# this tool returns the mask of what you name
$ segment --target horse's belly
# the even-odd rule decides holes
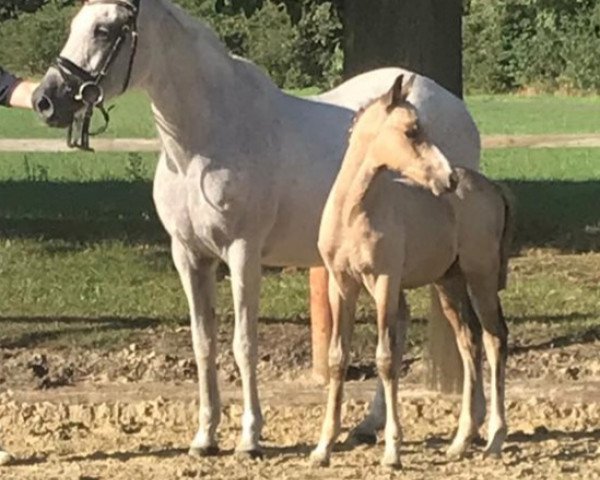
[[[318,231],[321,218],[321,214],[325,201],[326,194],[317,194],[310,198],[297,204],[301,209],[286,208],[285,203],[277,216],[276,221],[267,238],[263,250],[263,264],[274,266],[286,266],[309,267],[321,265],[322,261],[317,248]]]
[[[339,160],[332,158],[322,158],[318,165],[309,165],[303,173],[305,177],[312,179],[295,183],[291,182],[282,188],[276,218],[274,223],[266,239],[263,258],[266,265],[308,267],[322,265],[322,260],[318,252],[317,245],[318,235],[323,209],[339,167]]]

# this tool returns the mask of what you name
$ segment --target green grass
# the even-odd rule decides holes
[[[82,183],[106,181],[127,181],[143,179],[150,180],[153,176],[158,155],[154,153],[125,153],[83,152],[75,151],[66,153],[24,153],[0,152],[0,182],[41,182],[46,181],[68,183]]]
[[[558,133],[600,133],[600,97],[536,96],[494,95],[485,96],[471,96],[466,99],[469,108],[475,119],[482,134],[535,134]]]
[[[172,328],[187,323],[187,305],[166,247],[131,246],[120,242],[108,242],[87,246],[54,241],[41,242],[16,240],[3,242],[0,246],[0,290],[3,300],[1,322],[0,348],[22,347],[67,348],[73,345],[114,350],[122,348],[146,329]],[[550,339],[575,340],[588,331],[599,333],[600,324],[597,291],[600,254],[573,256],[532,255],[513,260],[509,289],[503,294],[505,310],[514,340],[520,344],[539,343]],[[265,274],[262,290],[261,317],[283,320],[307,321],[307,280],[305,272]],[[363,296],[359,311],[359,320],[369,320],[357,327],[357,341],[367,341],[375,336],[372,303]],[[226,276],[218,285],[218,312],[223,322],[231,322],[233,309]],[[422,319],[427,313],[428,298],[426,289],[419,289],[409,294],[413,317]],[[410,334],[411,344],[423,336],[422,327],[413,327]]]
[[[480,129],[483,134],[529,134],[562,133],[600,133],[600,97],[535,96],[495,95],[466,97],[467,103]],[[155,129],[147,96],[140,92],[131,92],[113,102],[116,106],[111,115],[112,120],[109,130],[102,136],[110,138],[151,138],[155,136]],[[14,110],[3,110],[0,116],[0,138],[62,138],[65,131],[46,128],[31,112]],[[318,94],[318,89],[308,88],[290,92],[296,95],[303,96]]]
[[[50,238],[68,241],[92,242],[118,239],[136,244],[156,244],[164,241],[165,235],[155,213],[151,198],[151,184],[156,158],[154,154],[12,154],[0,154],[0,216],[3,220],[4,236],[24,238]],[[490,177],[504,181],[516,195],[518,222],[517,247],[558,248],[566,252],[599,250],[600,246],[600,215],[595,207],[600,197],[600,151],[595,149],[486,150],[483,160],[483,169]]]
[[[110,112],[111,120],[109,128],[102,136],[108,138],[152,138],[156,136],[156,132],[149,102],[145,94],[141,92],[131,92],[114,101],[115,108]],[[65,131],[60,129],[50,129],[41,122],[34,113],[16,109],[4,109],[0,117],[0,138],[61,138],[65,136]],[[99,115],[94,115],[95,126],[100,122]]]
[[[151,182],[156,160],[156,154],[89,154],[80,152],[65,154],[0,154],[0,294],[2,299],[0,347],[80,345],[119,349],[142,329],[168,327],[187,323],[187,306],[169,256],[167,238],[157,218],[151,198]],[[525,343],[545,338],[572,338],[599,327],[598,295],[600,252],[600,149],[509,149],[484,151],[483,168],[487,174],[508,184],[517,199],[518,247],[528,255],[514,260],[509,290],[503,294],[513,337]],[[596,98],[522,97],[472,97],[467,99],[484,133],[600,132],[600,101]],[[261,316],[277,319],[307,319],[308,295],[305,272],[266,275],[262,290]],[[114,113],[111,136],[118,132],[120,137],[153,136],[154,128],[142,95],[127,95]],[[38,124],[29,112],[3,111],[0,117],[0,137],[63,136]],[[227,278],[219,283],[219,311],[224,319],[230,319],[233,311]],[[413,314],[418,317],[426,315],[426,293],[422,290],[410,294]],[[364,340],[374,337],[372,323],[358,325],[358,333]],[[370,303],[363,300],[360,306],[361,318],[373,316]],[[549,248],[570,252],[587,252],[579,255],[549,255]],[[419,327],[412,332],[413,342],[423,334]]]

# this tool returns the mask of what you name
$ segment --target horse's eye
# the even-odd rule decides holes
[[[94,31],[94,37],[99,40],[108,40],[110,36],[110,31],[107,27],[103,26],[97,26]]]

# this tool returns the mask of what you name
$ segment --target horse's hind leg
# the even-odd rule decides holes
[[[505,371],[506,367],[508,330],[503,314],[497,291],[497,275],[490,275],[483,277],[469,278],[469,290],[477,313],[483,328],[483,342],[487,358],[491,368],[491,397],[490,416],[488,430],[488,442],[484,452],[485,456],[493,455],[497,456],[501,454],[502,445],[507,433],[505,410]]]
[[[401,467],[400,456],[401,430],[398,415],[398,401],[397,397],[399,373],[406,329],[406,323],[408,319],[407,310],[403,292],[400,291],[400,283],[387,275],[383,275],[378,278],[375,285],[375,299],[377,307],[378,342],[376,352],[376,362],[384,393],[386,409],[385,436],[385,451],[382,461],[382,465],[397,468]]]
[[[217,380],[216,359],[217,327],[214,308],[215,302],[215,261],[211,259],[202,259],[195,257],[177,240],[173,238],[172,245],[172,252],[174,263],[178,271],[182,285],[189,303],[191,322],[191,332],[195,358],[197,364],[199,387],[199,429],[191,444],[190,454],[196,456],[203,456],[216,454],[218,450],[216,432],[220,419],[220,403]]]
[[[341,292],[334,275],[330,275],[329,282],[329,297],[332,314],[332,333],[329,352],[329,387],[327,403],[319,443],[311,454],[311,462],[316,465],[325,466],[329,464],[332,449],[341,428],[341,411],[343,391],[343,384],[347,367],[354,323],[355,307],[359,291],[359,284],[350,278],[344,279],[344,293]]]
[[[457,344],[463,364],[464,373],[462,402],[458,429],[452,443],[447,452],[448,456],[460,456],[465,452],[471,441],[477,434],[481,421],[481,417],[485,415],[485,400],[483,396],[481,373],[481,327],[472,312],[464,278],[461,272],[456,270],[435,284],[444,314],[450,323],[455,333]]]

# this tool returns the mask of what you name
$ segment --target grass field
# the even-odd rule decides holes
[[[600,133],[600,97],[533,96],[496,95],[488,96],[479,95],[467,97],[466,101],[483,134],[528,134],[551,133]],[[114,101],[115,108],[111,114],[112,121],[109,129],[103,136],[113,138],[151,138],[156,135],[148,99],[142,92],[132,92]],[[64,131],[48,129],[33,115],[26,111],[11,110],[2,112],[0,116],[0,138],[62,138]],[[292,93],[303,96],[318,93],[313,89],[304,89]]]
[[[66,347],[74,342],[116,349],[145,327],[174,326],[187,322],[185,300],[169,256],[167,239],[157,219],[151,199],[151,180],[156,160],[155,154],[4,154],[0,154],[0,292],[2,296],[0,348],[33,345]],[[547,330],[557,337],[569,331],[584,332],[599,325],[598,294],[600,260],[600,217],[597,205],[600,194],[600,149],[508,149],[484,151],[483,168],[488,175],[507,183],[517,198],[518,227],[517,250],[524,255],[514,260],[510,289],[505,293],[507,315],[517,334],[524,338]],[[544,133],[600,131],[600,99],[592,98],[482,96],[467,99],[484,133]],[[266,275],[260,314],[265,317],[295,319],[304,323],[307,316],[307,287],[304,271]],[[153,136],[153,128],[147,104],[140,95],[128,95],[113,113],[112,133],[124,137]],[[40,126],[30,113],[11,111],[0,115],[1,138],[55,136],[63,134]],[[226,319],[231,317],[232,308],[226,279],[219,283],[219,308]],[[427,301],[422,291],[410,295],[415,316],[424,316]],[[359,338],[373,338],[372,324],[359,326]],[[422,335],[422,326],[412,330],[413,341]],[[363,318],[372,312],[365,302],[361,306]]]

